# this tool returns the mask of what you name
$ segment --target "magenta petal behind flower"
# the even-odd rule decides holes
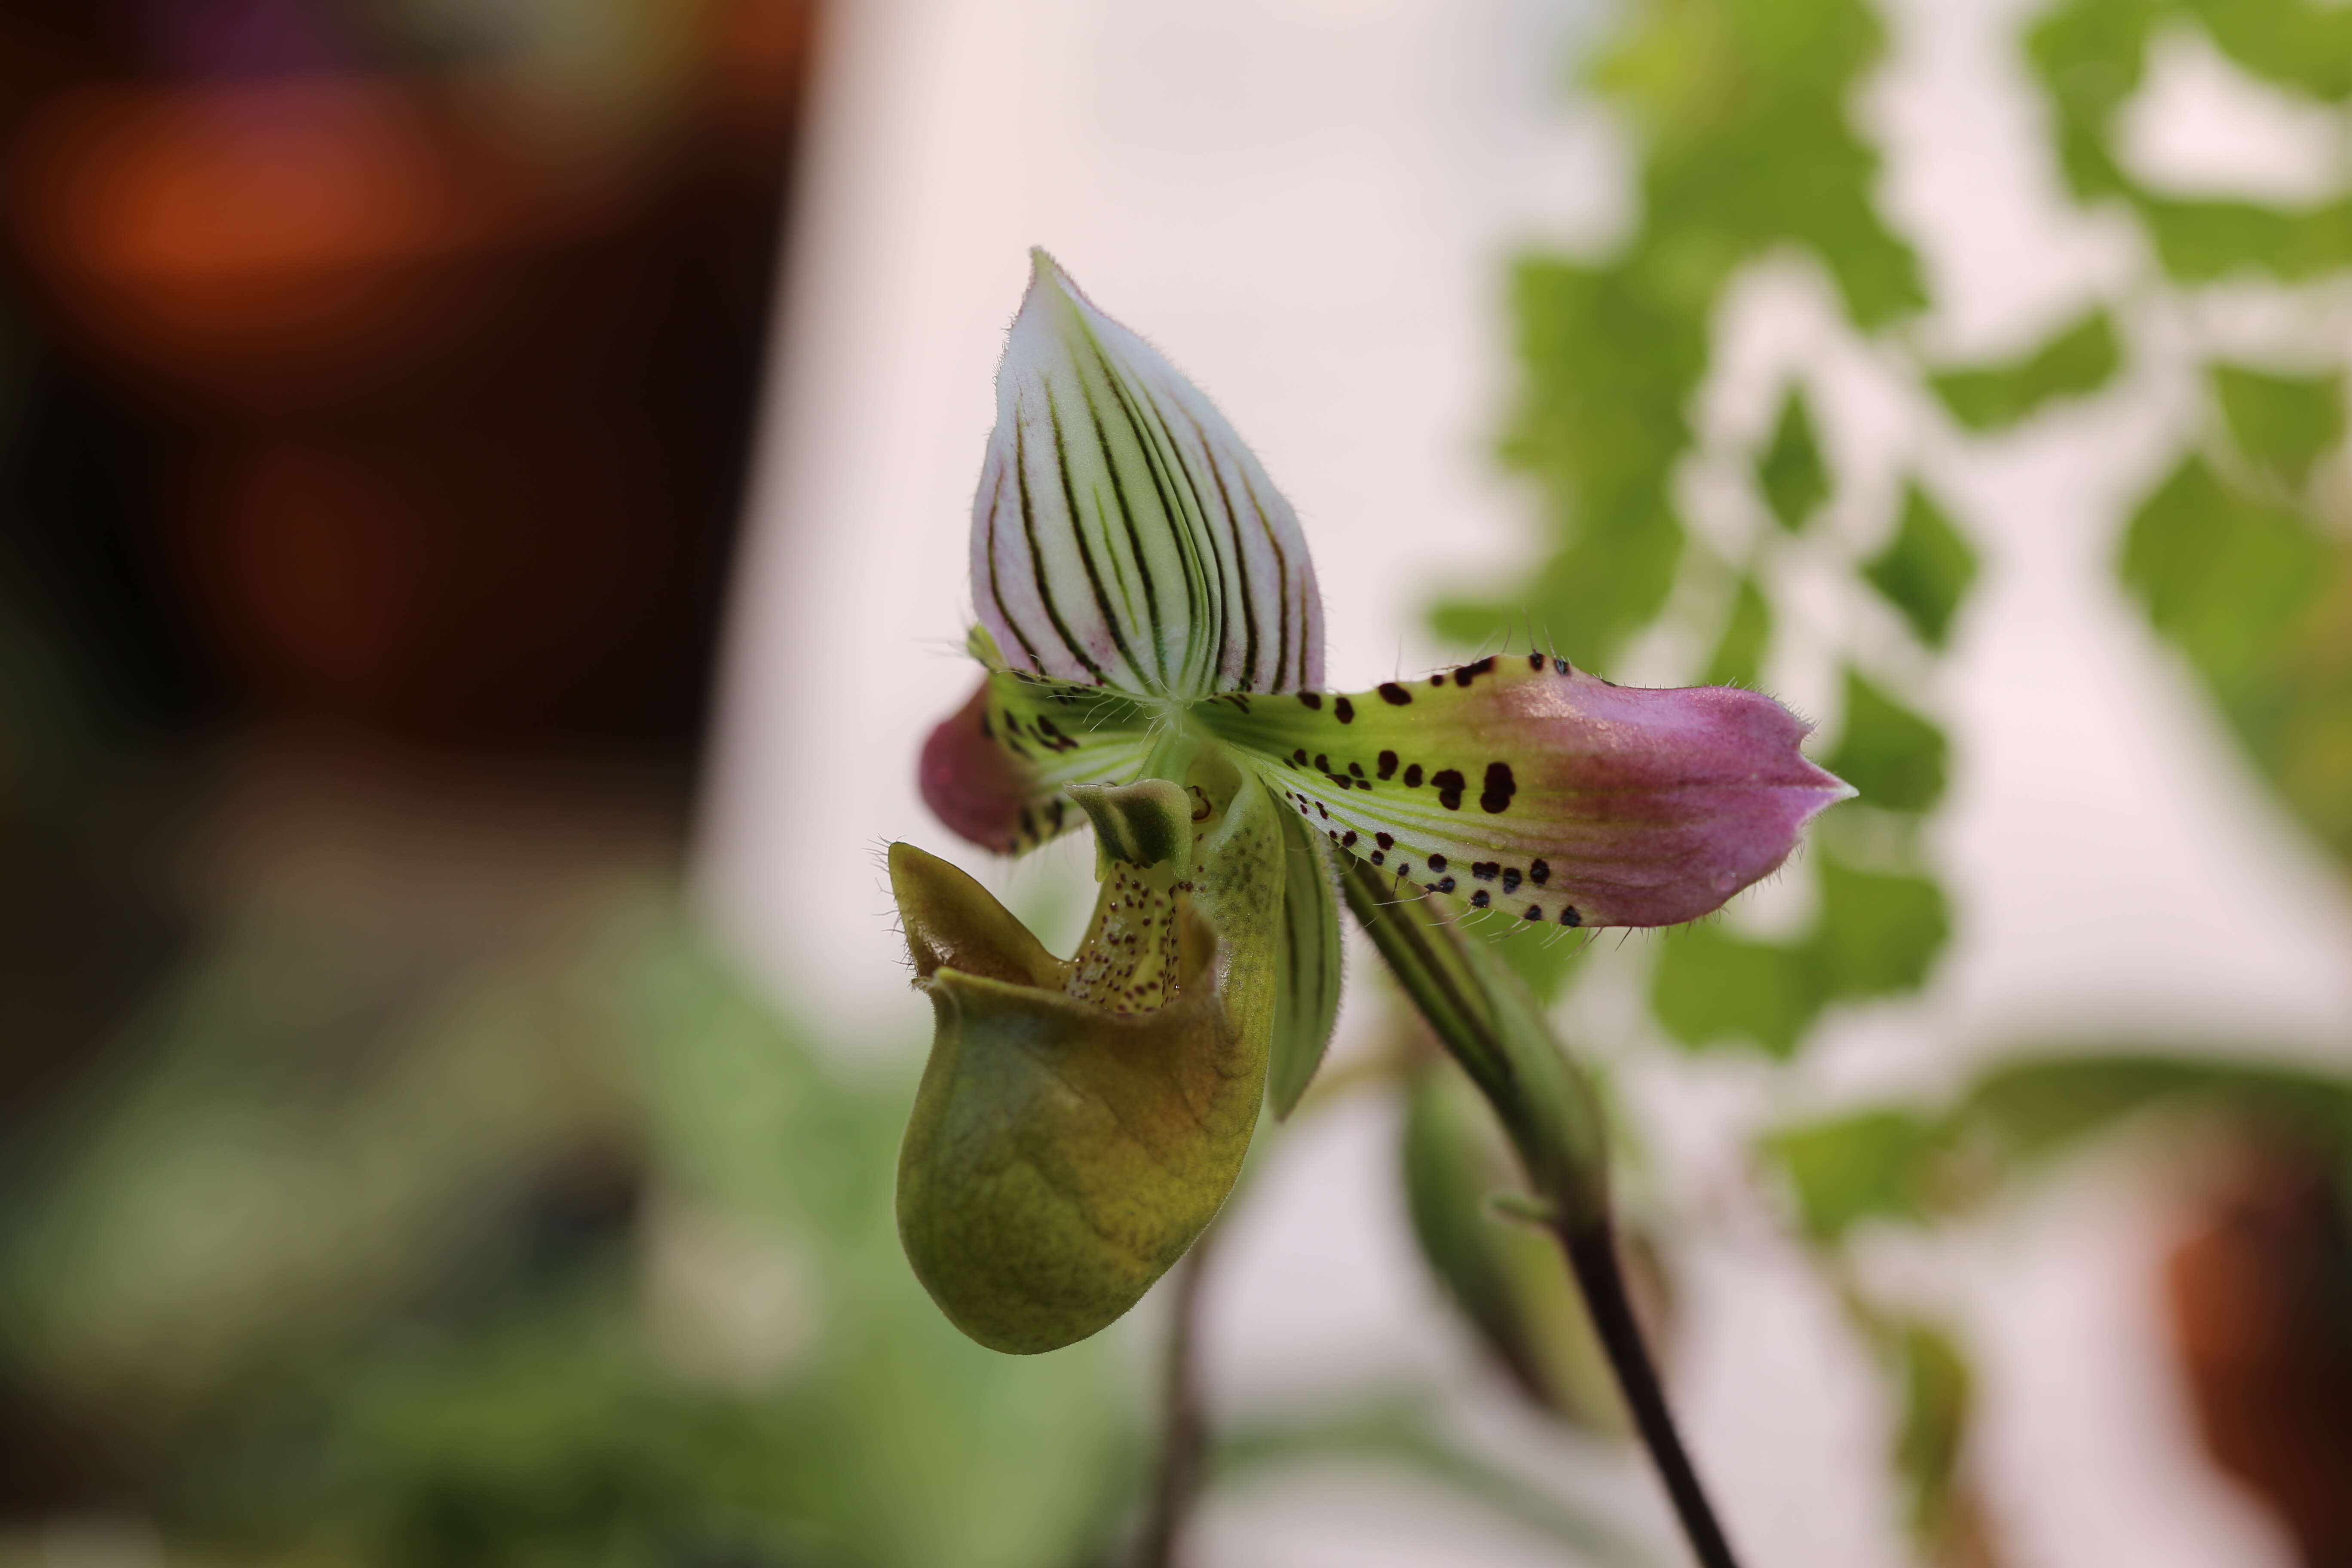
[[[1040,792],[1034,773],[991,737],[987,727],[988,688],[985,681],[961,710],[934,728],[922,748],[919,770],[919,787],[926,804],[947,827],[969,841],[999,853],[1010,853],[1034,837],[1034,814]],[[1024,834],[1024,813],[1032,816],[1032,830]]]
[[[1152,743],[1148,718],[1119,694],[1096,689],[1072,688],[1026,676],[1003,673],[986,678],[963,707],[935,728],[922,747],[918,777],[925,802],[948,827],[970,841],[1001,854],[1021,854],[1083,820],[1062,791],[1070,784],[1128,781],[1136,776]]]
[[[1734,688],[1622,689],[1539,654],[1486,658],[1439,675],[1346,696],[1308,695],[1202,710],[1202,725],[1255,754],[1277,791],[1335,844],[1405,881],[1524,921],[1567,926],[1674,924],[1706,914],[1784,861],[1807,819],[1853,792],[1800,752],[1811,726],[1766,696]]]

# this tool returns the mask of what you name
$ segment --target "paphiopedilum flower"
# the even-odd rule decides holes
[[[1097,310],[1042,251],[998,373],[998,413],[975,502],[971,560],[980,689],[929,738],[919,763],[924,797],[950,829],[989,850],[1016,855],[1087,821],[1096,829],[1102,893],[1077,953],[1055,959],[971,879],[919,850],[895,846],[890,868],[919,984],[933,999],[939,1029],[899,1166],[900,1230],[918,1274],[952,1320],[982,1342],[1024,1352],[1071,1342],[1117,1319],[1192,1244],[1230,1190],[1266,1092],[1286,1114],[1312,1078],[1338,1008],[1339,945],[1336,873],[1349,858],[1492,919],[1557,928],[1667,925],[1704,915],[1783,862],[1806,819],[1851,791],[1800,753],[1809,726],[1769,698],[1739,689],[1622,689],[1541,651],[1502,655],[1354,692],[1324,690],[1321,605],[1303,531],[1263,468],[1206,397],[1145,342]]]

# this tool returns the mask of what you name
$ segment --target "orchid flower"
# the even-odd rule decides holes
[[[979,689],[929,736],[919,761],[924,798],[948,827],[987,850],[1016,856],[1085,822],[1095,831],[1100,895],[1075,956],[1055,957],[972,878],[902,843],[888,860],[918,984],[933,1001],[937,1033],[901,1154],[898,1215],[909,1261],[947,1315],[977,1342],[1012,1352],[1047,1351],[1093,1333],[1125,1312],[1206,1227],[1234,1184],[1265,1100],[1286,1115],[1315,1074],[1339,1006],[1341,871],[1512,922],[1558,928],[1667,925],[1700,917],[1782,863],[1808,818],[1852,792],[1800,753],[1808,725],[1768,697],[1740,689],[1623,689],[1542,651],[1501,655],[1348,693],[1325,689],[1322,608],[1306,539],[1290,507],[1225,419],[1158,351],[1097,308],[1038,251],[1004,353],[970,541]]]

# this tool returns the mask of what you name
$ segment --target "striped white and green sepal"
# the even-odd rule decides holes
[[[1097,310],[1041,249],[997,374],[998,412],[974,505],[971,578],[977,614],[1010,666],[1049,678],[1152,698],[1192,700],[1220,692],[1313,689],[1322,683],[1322,611],[1308,552],[1295,516],[1257,460],[1206,396],[1141,338]]]

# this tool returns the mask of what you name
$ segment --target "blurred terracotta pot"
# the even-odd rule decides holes
[[[2204,1442],[2220,1467],[2267,1502],[2289,1531],[2310,1568],[2352,1566],[2352,1241],[2339,1174],[2327,1163],[2273,1142],[2243,1160],[2200,1215],[2169,1259],[2168,1284],[2171,1319]]]
[[[405,740],[682,729],[695,711],[746,436],[783,164],[782,115],[747,116],[732,102],[703,126],[759,127],[772,145],[719,144],[689,121],[652,153],[625,161],[553,156],[495,83],[332,78],[180,90],[92,91],[59,102],[26,140],[13,190],[18,237],[50,318],[71,353],[159,427],[166,455],[154,541],[215,664],[240,704],[268,721],[344,727]],[[770,58],[769,91],[789,99],[793,61]]]

